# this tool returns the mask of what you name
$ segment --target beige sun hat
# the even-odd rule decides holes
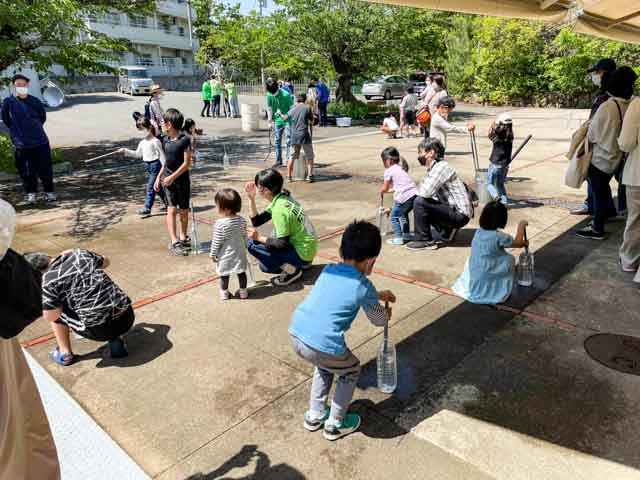
[[[150,90],[150,94],[152,95],[158,93],[163,92],[164,90],[160,85],[156,84],[155,84],[151,86]]]

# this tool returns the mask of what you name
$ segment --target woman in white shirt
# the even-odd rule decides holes
[[[140,141],[136,150],[132,150],[124,148],[119,150],[126,155],[141,159],[145,162],[148,174],[148,181],[146,187],[145,199],[143,208],[137,210],[138,215],[142,218],[146,218],[150,216],[156,193],[154,189],[155,182],[165,161],[165,157],[161,142],[156,136],[156,130],[149,119],[144,118],[137,123],[138,128],[145,131],[146,135],[144,139]],[[164,190],[161,185],[158,194],[164,205],[164,209],[166,209],[166,200]]]
[[[621,150],[629,154],[623,172],[622,182],[626,187],[626,193],[628,213],[623,243],[620,248],[620,262],[622,270],[626,272],[637,272],[634,280],[640,283],[640,162],[640,98],[635,98],[631,103],[625,115],[618,143]]]
[[[610,210],[614,210],[610,182],[622,158],[623,154],[618,145],[618,138],[620,134],[625,113],[629,105],[637,75],[630,67],[620,67],[612,75],[607,88],[611,98],[602,104],[590,122],[588,133],[588,139],[592,147],[592,157],[588,172],[588,177],[592,187],[594,202],[594,214],[591,226],[578,231],[577,235],[586,238],[601,240],[605,238],[604,225]]]

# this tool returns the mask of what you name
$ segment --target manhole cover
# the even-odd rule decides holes
[[[603,365],[615,370],[625,373],[636,375],[640,375],[640,338],[614,334],[605,334],[594,334],[585,340],[584,345],[585,349],[590,357]]]

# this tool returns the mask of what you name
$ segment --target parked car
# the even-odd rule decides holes
[[[387,100],[397,97],[402,97],[405,93],[407,87],[409,83],[406,79],[400,76],[390,75],[378,77],[364,84],[362,88],[362,93],[365,99],[369,100],[374,97],[381,97]]]
[[[427,73],[423,72],[416,72],[416,73],[409,75],[409,85],[413,87],[414,91],[419,97],[422,93],[426,87],[426,83]]]
[[[142,94],[149,94],[153,81],[145,67],[137,66],[124,66],[119,68],[118,83],[118,91],[123,94],[127,93],[131,95]]]

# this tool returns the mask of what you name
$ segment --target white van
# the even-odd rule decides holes
[[[145,67],[139,66],[124,66],[119,67],[118,82],[117,88],[120,93],[133,95],[140,94],[149,94],[153,81]]]

